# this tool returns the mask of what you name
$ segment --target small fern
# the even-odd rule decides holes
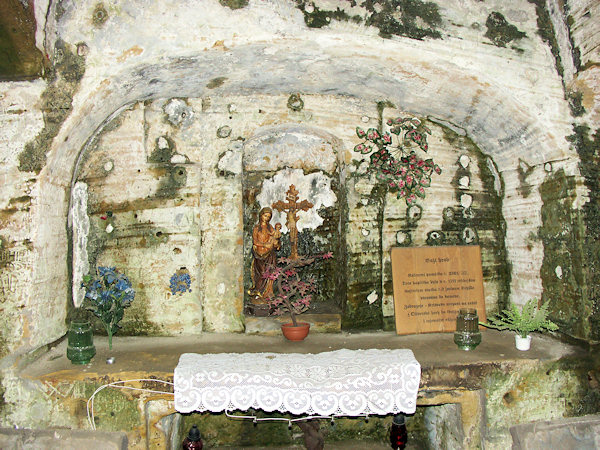
[[[490,318],[488,323],[481,323],[483,326],[500,330],[507,330],[514,331],[522,337],[525,337],[532,332],[544,329],[553,331],[558,329],[558,326],[551,321],[547,319],[548,311],[548,302],[544,303],[538,309],[538,303],[537,299],[531,299],[523,306],[521,310],[514,304],[510,304],[510,309],[504,310],[495,316]]]

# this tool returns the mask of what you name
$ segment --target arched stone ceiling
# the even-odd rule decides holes
[[[372,101],[389,101],[400,109],[445,120],[465,129],[482,150],[493,157],[501,171],[514,168],[519,156],[532,165],[565,158],[565,146],[553,135],[541,127],[535,113],[500,87],[472,76],[468,71],[449,64],[432,66],[403,49],[388,49],[385,60],[366,54],[358,56],[355,50],[344,53],[345,43],[326,49],[336,55],[335,59],[329,58],[323,48],[290,50],[288,42],[275,44],[253,44],[226,51],[212,50],[193,57],[173,58],[161,63],[140,65],[120,72],[108,79],[97,80],[93,89],[84,83],[86,95],[75,97],[73,111],[55,140],[53,152],[49,155],[47,168],[53,173],[55,182],[70,180],[75,161],[84,144],[105,121],[126,105],[139,100],[173,97],[189,97],[293,93],[337,95],[356,97]]]

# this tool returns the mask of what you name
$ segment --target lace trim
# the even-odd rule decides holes
[[[307,414],[356,416],[365,414],[382,415],[402,412],[410,414],[415,412],[421,369],[411,350],[382,350],[378,349],[360,350],[343,350],[313,354],[248,353],[240,354],[182,354],[174,373],[175,409],[180,412],[205,411],[217,412],[237,410],[245,411],[252,408],[268,411],[288,412],[297,415]]]

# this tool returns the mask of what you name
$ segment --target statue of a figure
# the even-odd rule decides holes
[[[274,228],[270,223],[272,216],[272,209],[268,207],[260,209],[258,222],[253,229],[252,235],[253,243],[252,251],[253,257],[251,270],[252,282],[252,286],[250,292],[252,296],[252,303],[258,305],[267,303],[267,299],[273,296],[273,281],[263,277],[266,270],[269,265],[276,266],[276,253],[281,247],[280,241],[281,235],[281,224],[277,223]]]

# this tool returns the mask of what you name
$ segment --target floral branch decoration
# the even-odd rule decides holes
[[[312,256],[299,256],[295,259],[283,257],[278,259],[278,265],[268,267],[263,276],[273,281],[276,287],[274,296],[269,300],[269,304],[274,315],[281,315],[289,312],[294,327],[297,323],[296,315],[304,312],[309,309],[312,298],[312,293],[317,292],[317,284],[316,279],[312,276],[307,277],[303,280],[300,275],[300,269],[312,264],[320,259],[328,259],[332,258],[332,253],[329,252],[318,255]]]
[[[354,147],[354,151],[364,154],[370,154],[370,164],[369,171],[374,172],[377,179],[383,182],[391,189],[397,192],[397,198],[404,198],[407,204],[413,204],[417,201],[417,197],[424,198],[426,194],[424,189],[430,186],[433,172],[439,175],[443,171],[431,158],[424,160],[415,152],[417,148],[426,153],[428,150],[427,135],[431,134],[431,130],[423,124],[420,119],[407,117],[405,118],[400,117],[386,121],[391,131],[383,133],[374,128],[364,129],[357,127],[356,132],[357,136],[365,140]],[[397,145],[393,145],[392,134],[397,135]]]
[[[91,312],[100,319],[108,335],[109,341],[109,349],[112,349],[112,335],[117,332],[120,327],[119,323],[123,317],[124,313],[124,308],[129,307],[135,296],[135,292],[128,277],[121,273],[117,272],[115,267],[98,267],[97,272],[97,278],[90,274],[84,275],[82,286],[86,288],[84,303],[85,308]]]

